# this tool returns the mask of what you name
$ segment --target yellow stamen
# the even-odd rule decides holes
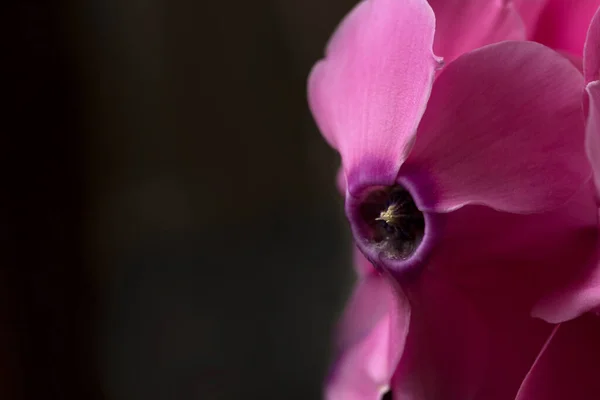
[[[380,216],[374,220],[383,221],[389,225],[392,225],[398,221],[403,215],[399,214],[397,214],[399,206],[399,204],[392,204],[385,210],[380,212]]]

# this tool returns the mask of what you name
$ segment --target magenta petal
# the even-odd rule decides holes
[[[586,312],[600,309],[600,264],[596,253],[596,258],[589,261],[586,269],[574,275],[564,283],[564,287],[554,291],[541,299],[532,311],[532,315],[551,322],[562,322],[576,317]],[[586,127],[586,143],[587,153],[594,172],[594,183],[596,194],[600,186],[600,82],[595,81],[587,85],[586,91],[587,93],[588,115]],[[596,214],[596,224],[598,227],[598,214]],[[600,244],[596,247],[600,249]]]
[[[596,12],[591,21],[587,34],[584,50],[584,74],[586,82],[596,81],[600,79],[600,12]]]
[[[325,59],[316,64],[309,78],[308,91],[309,104],[321,131],[331,145],[340,152],[350,194],[355,193],[364,185],[389,184],[393,182],[410,146],[420,119],[425,109],[438,61],[432,52],[435,22],[433,12],[425,0],[365,0],[358,5],[341,24],[328,46]]]
[[[419,127],[416,142],[400,174],[421,188],[419,192],[424,209],[439,212],[447,212],[468,204],[484,204],[499,210],[522,213],[536,212],[554,208],[564,203],[578,190],[591,174],[584,147],[584,126],[581,108],[582,76],[568,60],[544,46],[529,42],[504,42],[485,47],[462,56],[449,65],[437,79],[425,114]]]
[[[596,186],[600,192],[600,81],[594,81],[586,86],[588,108],[586,126],[586,148],[588,157],[594,173],[594,179]]]
[[[338,355],[326,387],[326,400],[378,400],[383,392],[389,388],[390,381],[402,352],[410,315],[410,309],[402,293],[395,290],[385,278],[374,272],[359,283],[346,309],[338,330]]]
[[[457,400],[472,399],[501,400],[512,399],[516,393],[522,380],[543,344],[551,329],[550,325],[529,317],[527,310],[521,308],[515,299],[498,289],[482,287],[478,290],[460,287],[453,283],[451,277],[444,277],[428,271],[406,291],[411,303],[411,323],[403,355],[392,382],[394,398],[416,400]]]
[[[588,263],[588,268],[573,276],[565,283],[565,287],[552,293],[541,300],[532,311],[533,315],[551,322],[562,322],[576,317],[588,311],[600,309],[600,264],[596,258]],[[586,143],[588,156],[594,172],[595,188],[597,192],[600,187],[600,82],[589,83],[587,89],[589,109],[586,130]],[[598,217],[595,222],[598,224]]]
[[[579,0],[575,1],[557,0],[549,0],[539,18],[533,40],[555,49],[569,52],[580,57],[583,53],[584,44],[588,27],[592,18],[600,4],[600,0]]]
[[[446,64],[465,53],[485,45],[505,40],[525,40],[525,33],[523,24],[518,13],[511,2],[501,1],[457,0],[428,0],[436,16],[436,30],[434,46],[435,54],[444,58]]]
[[[543,298],[536,304],[532,311],[532,316],[544,319],[549,322],[557,323],[570,320],[590,311],[596,311],[600,310],[600,265],[596,262],[590,264],[586,271],[577,275],[573,281],[562,290],[555,291],[550,295]]]
[[[362,252],[361,252],[359,248],[355,246],[353,251],[354,255],[354,260],[355,270],[360,278],[374,272],[375,268],[371,262],[369,262]]]
[[[587,314],[574,320],[560,324],[555,331],[524,381],[516,400],[583,400],[600,399],[600,319],[592,314]]]
[[[525,26],[527,38],[531,38],[534,34],[541,12],[546,4],[547,4],[548,0],[513,0],[514,7],[517,9]]]

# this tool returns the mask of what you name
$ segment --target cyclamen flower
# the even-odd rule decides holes
[[[368,0],[359,4],[342,23],[328,45],[325,59],[314,67],[309,82],[309,103],[324,137],[342,156],[343,173],[341,183],[346,192],[346,211],[358,247],[383,273],[396,302],[374,322],[368,313],[352,314],[353,334],[345,341],[327,392],[330,399],[378,399],[389,387],[388,397],[407,399],[532,399],[536,382],[533,366],[544,345],[551,350],[551,338],[562,333],[553,326],[529,316],[535,302],[593,257],[597,230],[597,210],[590,181],[591,169],[584,150],[584,128],[581,102],[584,80],[578,70],[562,56],[536,43],[504,42],[467,53],[448,63],[434,81],[440,61],[432,51],[436,18],[425,0]],[[367,280],[385,279],[368,271]],[[366,359],[376,369],[364,370]],[[368,300],[357,294],[358,303]]]

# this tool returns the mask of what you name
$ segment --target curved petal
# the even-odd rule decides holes
[[[422,207],[427,211],[447,212],[468,204],[483,204],[499,210],[522,213],[538,212],[554,208],[564,203],[583,185],[591,173],[585,154],[583,118],[581,108],[582,76],[569,61],[546,47],[530,42],[505,42],[485,47],[462,56],[445,68],[437,79],[425,114],[419,127],[416,142],[400,173],[399,179],[406,178],[418,188]]]
[[[600,12],[597,11],[591,21],[587,33],[584,49],[584,64],[583,69],[586,83],[600,79]]]
[[[577,193],[567,204],[551,212],[527,215],[505,213],[481,206],[466,206],[453,212],[438,215],[439,238],[429,262],[416,281],[409,276],[398,276],[399,282],[406,282],[405,291],[411,302],[411,321],[402,361],[393,379],[397,397],[415,400],[452,400],[475,399],[498,400],[512,399],[551,331],[553,326],[530,317],[530,309],[543,292],[555,287],[584,264],[584,260],[594,253],[597,235],[595,218],[596,206],[590,188]]]
[[[393,379],[392,385],[394,398],[416,400],[454,400],[475,399],[498,400],[512,399],[516,393],[522,380],[551,330],[551,325],[529,317],[528,311],[511,296],[492,286],[468,287],[460,287],[452,282],[452,277],[438,275],[432,271],[428,271],[405,290],[411,302],[411,322],[404,353]]]
[[[553,323],[558,323],[571,320],[587,312],[600,310],[600,266],[597,261],[596,255],[596,262],[591,262],[588,268],[582,273],[576,275],[576,279],[572,280],[568,286],[562,290],[556,291],[550,295],[545,297],[535,305],[532,311],[532,316],[540,318]]]
[[[526,37],[530,38],[534,35],[535,31],[541,12],[548,1],[549,0],[514,0],[513,2],[514,6],[517,10],[520,15],[523,22],[525,26],[526,33]]]
[[[457,281],[470,285],[479,281],[496,280],[499,273],[513,289],[519,287],[528,292],[529,301],[533,302],[581,273],[595,257],[598,237],[597,207],[594,196],[594,188],[589,182],[564,205],[554,210],[537,214],[516,214],[497,211],[485,206],[469,205],[449,213],[435,214],[438,230],[432,239],[436,244],[431,254],[442,261],[434,268],[443,268],[443,272],[452,276]],[[527,280],[531,280],[526,286],[521,285]]]
[[[569,52],[575,55],[582,56],[587,31],[591,20],[597,9],[600,4],[600,0],[584,0],[576,1],[554,0],[549,0],[546,6],[543,10],[539,18],[533,38],[537,42],[544,44],[554,49]]]
[[[586,147],[587,155],[592,167],[596,187],[600,193],[600,81],[595,81],[587,85],[586,89],[588,109],[587,111],[586,132]]]
[[[533,315],[548,321],[557,323],[571,319],[589,311],[600,309],[600,269],[599,254],[595,254],[595,258],[590,260],[586,269],[568,279],[562,288],[543,298],[532,311]],[[588,156],[594,172],[594,185],[597,194],[600,187],[600,82],[594,81],[587,86],[587,90],[589,108],[586,129],[586,144]],[[600,249],[600,241],[597,247]]]
[[[593,315],[587,314],[574,320],[559,325],[542,352],[524,381],[515,400],[587,400],[600,398],[600,339],[600,319]]]
[[[390,380],[403,350],[410,317],[410,309],[402,293],[394,289],[385,277],[373,273],[359,283],[346,309],[338,330],[338,355],[326,387],[326,400],[378,400],[389,386]]]
[[[316,64],[309,77],[308,90],[309,105],[323,134],[330,144],[340,152],[350,194],[355,193],[365,185],[393,183],[425,108],[430,92],[434,74],[439,62],[432,52],[435,19],[431,9],[425,0],[365,0],[358,5],[343,22],[329,44],[325,59]]]
[[[443,57],[447,64],[461,55],[485,45],[506,40],[525,40],[525,32],[522,20],[511,2],[503,1],[457,0],[428,0],[436,16],[436,29],[434,45],[434,51],[436,55]]]
[[[353,253],[354,251],[354,258],[355,270],[360,278],[374,272],[375,268],[372,263],[367,260],[367,259],[357,246],[354,246]]]

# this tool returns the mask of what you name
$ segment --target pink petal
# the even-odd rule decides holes
[[[432,240],[436,243],[432,251],[432,258],[437,261],[435,268],[441,269],[462,285],[470,285],[488,282],[499,284],[502,278],[512,292],[519,288],[523,290],[522,298],[527,298],[526,309],[542,297],[582,272],[595,257],[598,237],[598,218],[593,185],[587,184],[564,205],[551,211],[537,214],[516,214],[497,211],[485,206],[469,205],[449,213],[436,214],[435,219],[438,230]]]
[[[596,188],[600,191],[600,81],[594,81],[587,85],[586,89],[588,109],[587,111],[586,132],[586,145],[587,155],[592,167]]]
[[[543,350],[523,383],[516,400],[588,400],[600,398],[600,339],[600,319],[593,315],[587,314],[572,321],[566,322],[559,325]]]
[[[360,278],[361,277],[367,275],[374,272],[375,268],[372,263],[367,260],[367,259],[358,247],[354,246],[353,252],[354,256],[354,260],[355,270]]]
[[[551,322],[562,322],[576,317],[586,312],[600,308],[600,265],[597,254],[595,259],[590,260],[586,269],[570,277],[561,290],[557,290],[542,299],[533,310],[533,315]],[[594,171],[594,179],[596,191],[600,188],[600,82],[589,83],[587,90],[589,109],[586,130],[586,143],[588,156]]]
[[[536,212],[554,208],[564,203],[578,190],[591,174],[584,150],[584,128],[581,108],[582,76],[568,60],[547,48],[532,42],[505,42],[485,47],[462,56],[445,68],[437,79],[425,114],[419,127],[416,142],[400,174],[400,180],[405,178],[418,188],[422,209],[440,212],[447,212],[467,204],[484,204],[499,210],[522,213]]]
[[[338,356],[326,387],[326,400],[378,400],[380,396],[389,386],[392,375],[403,350],[405,337],[407,333],[410,311],[402,293],[394,289],[383,276],[373,273],[359,283],[344,314],[338,332]]]
[[[470,398],[493,400],[512,399],[552,329],[551,325],[530,317],[530,309],[543,292],[555,287],[574,271],[578,270],[595,251],[596,237],[596,207],[590,190],[579,192],[566,204],[555,210],[541,214],[524,215],[504,213],[481,206],[466,206],[450,213],[438,214],[439,238],[428,264],[415,282],[403,276],[399,277],[411,302],[411,323],[401,364],[394,378],[397,396],[413,400],[459,400]]]
[[[587,34],[584,50],[584,74],[586,83],[600,79],[600,12],[596,12],[591,21]]]
[[[525,33],[523,24],[518,13],[511,2],[501,1],[458,0],[428,0],[436,16],[436,31],[434,45],[435,55],[442,56],[447,64],[459,56],[465,53],[483,46],[489,44],[505,40],[525,40]]]
[[[590,261],[590,263],[584,271],[580,271],[569,281],[562,290],[555,290],[549,295],[542,298],[535,306],[532,311],[532,316],[540,318],[553,323],[558,323],[570,320],[590,311],[596,311],[600,310],[600,266],[597,261],[597,254],[594,262]],[[600,248],[600,242],[597,247]]]
[[[526,32],[526,37],[530,38],[534,35],[535,31],[541,12],[546,4],[547,4],[548,0],[514,0],[513,2],[514,6],[518,11],[525,26]]]
[[[393,380],[393,398],[416,400],[454,400],[475,399],[498,400],[512,399],[516,393],[522,380],[543,344],[551,329],[550,325],[530,317],[515,298],[502,290],[485,285],[478,288],[457,286],[450,277],[428,271],[406,290],[411,303],[411,322],[404,353]]]
[[[549,0],[546,6],[540,15],[533,40],[546,45],[554,49],[566,51],[579,56],[583,55],[583,49],[588,27],[593,16],[600,4],[600,0],[582,0],[576,1],[554,0]]]
[[[323,134],[331,145],[340,152],[350,194],[355,193],[364,185],[389,184],[393,182],[414,136],[417,126],[426,106],[438,61],[432,52],[435,21],[433,12],[425,0],[365,0],[358,5],[341,24],[328,46],[325,59],[316,64],[309,78],[308,93],[310,107]]]

